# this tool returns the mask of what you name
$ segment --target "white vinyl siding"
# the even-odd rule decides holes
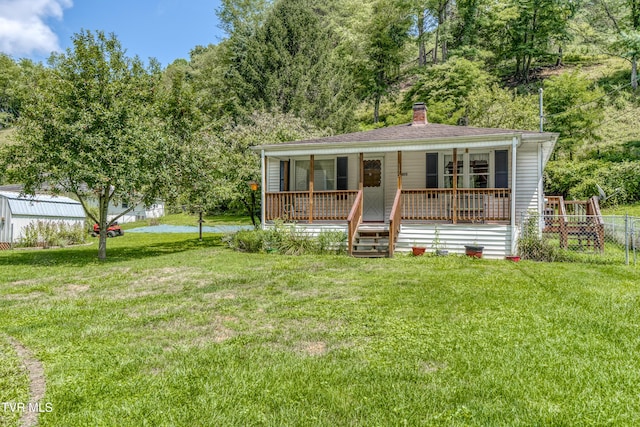
[[[267,158],[267,162],[266,169],[267,167],[266,182],[267,192],[279,192],[280,186],[280,159],[276,158]]]
[[[538,154],[538,144],[522,144],[517,150],[516,169],[517,167],[516,196],[516,204],[515,221],[519,224],[523,215],[531,210],[536,212],[540,212],[542,200],[541,195],[539,190],[541,182],[540,160]]]

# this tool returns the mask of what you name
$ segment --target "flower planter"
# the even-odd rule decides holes
[[[506,260],[508,260],[514,262],[519,262],[521,258],[519,257],[521,256],[506,256]]]
[[[484,248],[483,246],[473,245],[465,245],[465,254],[470,257],[477,258],[482,258],[483,254],[483,250]]]
[[[412,252],[414,256],[420,256],[424,254],[426,249],[427,248],[421,247],[412,247]]]

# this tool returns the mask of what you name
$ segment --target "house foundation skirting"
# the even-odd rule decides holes
[[[484,247],[484,258],[501,259],[511,254],[512,240],[512,227],[507,224],[409,224],[403,223],[396,244],[396,253],[410,252],[413,245],[426,247],[428,252],[433,252],[437,249],[445,249],[451,254],[465,254],[465,245],[478,245]]]
[[[431,223],[427,224],[409,223],[402,223],[399,235],[396,241],[395,253],[410,253],[413,245],[427,247],[427,253],[433,252],[437,249],[446,249],[451,254],[465,254],[465,245],[478,245],[484,247],[483,257],[491,259],[503,259],[507,256],[514,255],[511,250],[512,246],[512,227],[508,224],[469,224]],[[346,223],[304,223],[294,223],[297,231],[311,235],[317,235],[323,231],[341,231],[346,233],[348,229]],[[270,228],[274,224],[265,224],[265,228]],[[286,226],[294,226],[293,222]]]

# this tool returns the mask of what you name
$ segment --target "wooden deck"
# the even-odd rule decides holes
[[[544,219],[544,227],[543,232],[558,234],[560,242],[560,246],[564,249],[568,248],[568,243],[571,238],[578,240],[578,244],[582,246],[584,244],[588,247],[592,246],[595,251],[604,252],[604,225],[597,197],[593,197],[586,201],[565,201],[562,196],[546,196]]]

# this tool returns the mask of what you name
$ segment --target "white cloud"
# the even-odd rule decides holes
[[[59,51],[58,38],[45,21],[50,18],[62,19],[64,9],[73,6],[72,0],[0,0],[0,52],[15,56],[28,56],[34,54],[42,54],[47,55],[53,51]]]

